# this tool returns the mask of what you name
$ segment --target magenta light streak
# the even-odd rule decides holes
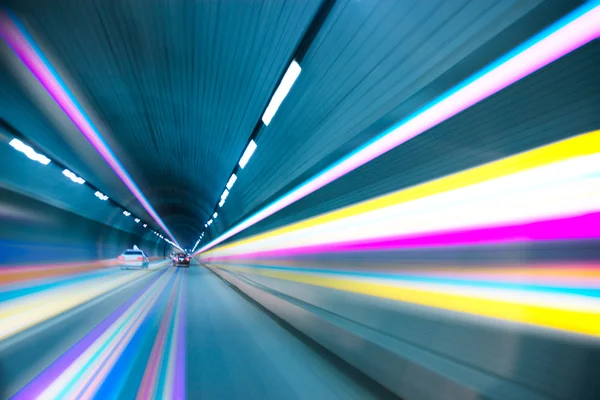
[[[112,152],[104,142],[97,131],[79,110],[71,96],[65,91],[59,82],[21,32],[19,28],[3,10],[0,14],[0,35],[43,86],[60,107],[113,170],[154,220],[169,236],[176,244],[177,241],[134,182]]]
[[[180,282],[180,286],[178,292],[179,300],[178,309],[177,311],[179,315],[177,330],[177,343],[175,363],[175,369],[172,399],[186,399],[186,354],[187,350],[186,335],[187,324],[186,319],[186,314],[187,306],[186,302],[187,294],[185,277],[188,275],[183,275]]]
[[[600,238],[600,212],[596,212],[574,217],[506,226],[497,226],[466,230],[460,230],[413,235],[348,242],[272,250],[217,257],[208,257],[206,261],[245,258],[282,257],[309,254],[372,251],[383,251],[432,247],[469,246],[491,244],[559,240],[575,240],[596,239]]]
[[[582,15],[482,76],[398,126],[386,135],[345,159],[282,197],[200,249],[197,253],[204,252],[240,232],[352,171],[424,132],[558,59],[600,36],[600,5]]]
[[[159,365],[159,361],[163,359],[163,354],[165,351],[165,340],[175,305],[175,302],[177,294],[177,283],[174,283],[171,289],[171,292],[167,307],[163,314],[158,333],[151,351],[150,357],[147,363],[138,393],[137,398],[145,399],[151,397],[158,373]]]

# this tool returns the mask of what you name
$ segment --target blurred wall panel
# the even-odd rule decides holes
[[[164,256],[165,244],[146,240],[133,233],[114,228],[10,190],[0,187],[0,265],[12,266],[77,261],[90,261],[115,258],[125,249],[136,245],[150,256]]]
[[[403,398],[408,399],[468,398],[505,399],[596,399],[599,388],[600,349],[600,130],[588,132],[361,202],[221,246],[200,255],[207,266],[255,300]]]

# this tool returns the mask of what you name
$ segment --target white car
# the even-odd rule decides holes
[[[134,249],[129,249],[124,251],[118,258],[121,269],[127,269],[131,267],[139,267],[147,269],[149,265],[149,259],[142,250],[136,248]]]

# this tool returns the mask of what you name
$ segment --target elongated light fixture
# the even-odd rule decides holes
[[[263,123],[268,126],[285,98],[301,72],[301,66],[293,59],[281,82],[270,101],[262,117]]]
[[[67,169],[66,169],[62,171],[63,175],[64,175],[69,178],[69,179],[75,183],[82,184],[84,184],[86,181],[69,170]]]
[[[51,161],[49,158],[43,155],[36,152],[35,150],[18,139],[14,138],[9,143],[13,148],[21,152],[26,155],[30,159],[36,161],[44,165],[48,165]]]
[[[108,200],[108,196],[107,196],[102,193],[98,191],[96,191],[95,194],[95,196],[99,198],[100,200],[104,201]]]
[[[239,162],[239,166],[243,169],[247,164],[250,158],[253,154],[257,147],[256,142],[255,144],[254,140],[250,140],[250,141]]]
[[[257,223],[361,166],[404,143],[538,70],[569,53],[579,48],[600,36],[600,1],[596,0],[585,4],[527,41],[496,61],[447,92],[410,116],[384,131],[378,136],[267,206],[224,233],[201,248],[198,252],[203,252]]]
[[[229,180],[226,185],[226,188],[229,190],[231,190],[232,186],[233,186],[237,179],[237,178],[236,174],[232,174]]]

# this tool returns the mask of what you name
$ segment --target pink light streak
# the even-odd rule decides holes
[[[225,256],[207,257],[206,261],[246,258],[254,258],[290,256],[310,254],[393,250],[433,247],[467,246],[500,243],[510,243],[536,241],[596,239],[600,237],[600,212],[553,220],[535,222],[524,224],[505,226],[495,226],[466,230],[459,230],[413,235],[348,242],[271,250]]]
[[[178,243],[170,231],[158,215],[107,145],[102,139],[96,128],[91,125],[75,104],[73,97],[68,94],[35,50],[21,32],[19,28],[5,11],[0,11],[0,35],[37,79],[89,142],[109,165],[121,180],[149,214],[174,242]]]
[[[257,223],[352,171],[432,128],[446,120],[505,88],[600,36],[600,5],[587,12],[477,79],[436,103],[414,117],[394,128],[386,135],[346,158],[282,197],[203,247],[194,254],[202,253],[251,226]]]

